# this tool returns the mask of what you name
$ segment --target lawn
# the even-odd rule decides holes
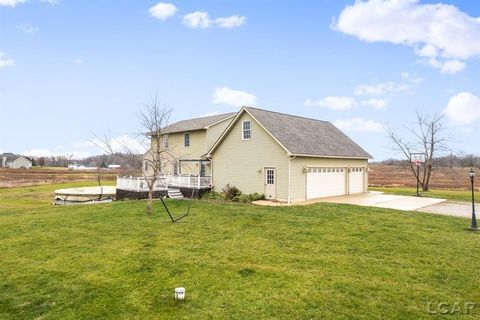
[[[91,206],[51,206],[52,190],[66,185],[0,189],[0,319],[428,319],[437,318],[427,311],[438,312],[437,303],[446,303],[441,310],[458,311],[457,316],[463,319],[478,319],[480,315],[480,245],[480,235],[464,230],[469,223],[468,219],[345,205],[323,204],[293,207],[259,207],[250,205],[216,204],[199,201],[193,203],[190,216],[176,224],[171,224],[157,202],[154,216],[144,215],[144,201],[127,201]],[[173,288],[185,286],[187,300],[181,304],[173,301]],[[187,206],[185,201],[169,201],[173,211],[178,214]],[[463,303],[476,303],[468,315]]]
[[[420,189],[420,192],[424,197],[439,198],[455,201],[471,202],[472,198],[472,194],[471,191],[465,190],[451,190],[433,189],[425,192]],[[416,195],[416,188],[394,187],[369,187],[369,190],[374,191],[381,191],[387,194],[404,195],[409,196]],[[480,202],[480,198],[475,198],[476,202]],[[477,195],[480,197],[480,194]]]

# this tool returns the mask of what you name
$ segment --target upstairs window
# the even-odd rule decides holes
[[[163,148],[166,149],[168,148],[169,144],[169,138],[168,134],[164,134],[166,135],[163,135]]]
[[[242,139],[245,140],[250,140],[251,138],[251,124],[250,120],[244,120],[242,124]]]
[[[191,133],[188,132],[184,133],[184,145],[185,147],[189,147],[190,145],[190,134]]]

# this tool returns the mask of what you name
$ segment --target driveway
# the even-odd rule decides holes
[[[461,217],[471,217],[472,209],[470,203],[449,201],[442,199],[410,196],[388,195],[378,192],[372,191],[368,193],[344,196],[332,197],[321,199],[321,202],[339,203],[365,206],[369,206],[409,211],[416,211],[437,214]]]
[[[311,200],[307,202],[287,204],[286,203],[274,202],[263,200],[253,202],[258,205],[271,206],[306,205],[320,202],[348,204],[392,209],[408,211],[416,211],[444,215],[460,217],[471,217],[471,204],[467,202],[460,202],[448,201],[444,199],[411,196],[389,195],[376,191],[371,191],[366,193],[342,196],[338,196]]]

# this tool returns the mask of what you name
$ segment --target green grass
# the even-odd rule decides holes
[[[435,189],[425,192],[420,190],[420,192],[424,197],[439,198],[455,201],[471,202],[472,196],[471,191],[465,190],[443,190]],[[369,190],[376,191],[381,191],[387,194],[403,195],[410,196],[416,195],[416,188],[392,187],[369,187]],[[480,199],[476,199],[476,202],[480,201]]]
[[[198,201],[193,203],[190,216],[175,225],[170,222],[157,202],[154,216],[144,215],[144,201],[129,201],[91,206],[51,206],[52,190],[59,185],[0,190],[0,319],[431,319],[436,317],[427,313],[428,304],[448,303],[452,307],[455,303],[474,302],[476,306],[472,313],[451,318],[478,319],[480,315],[480,245],[480,235],[463,230],[470,222],[466,219],[345,205],[323,204],[293,207],[259,207],[250,205],[214,204]],[[186,302],[174,303],[173,288],[186,286]],[[186,201],[169,201],[172,210],[178,215],[186,208]]]

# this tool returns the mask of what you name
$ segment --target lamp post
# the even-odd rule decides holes
[[[478,229],[476,219],[475,209],[474,190],[474,184],[475,172],[472,167],[469,173],[469,174],[471,182],[472,198],[472,216],[471,225],[470,229],[474,231],[478,231]]]

